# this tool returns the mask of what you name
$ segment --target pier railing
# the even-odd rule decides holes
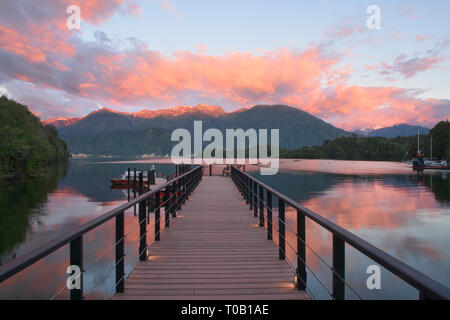
[[[146,261],[148,252],[147,238],[148,232],[147,225],[151,211],[155,214],[154,233],[155,241],[160,241],[161,227],[161,209],[164,209],[165,216],[163,221],[166,227],[170,227],[170,219],[174,217],[202,179],[202,167],[197,167],[191,170],[144,194],[143,193],[143,176],[140,172],[139,180],[140,196],[75,229],[74,231],[50,241],[29,253],[21,256],[0,267],[0,283],[6,280],[51,254],[65,245],[70,245],[70,265],[78,267],[81,272],[72,279],[79,280],[82,285],[78,288],[70,289],[70,300],[83,300],[83,276],[88,268],[83,265],[83,235],[115,218],[115,241],[105,252],[115,249],[115,293],[124,293],[124,282],[126,277],[125,268],[125,222],[124,215],[128,209],[138,206],[139,210],[138,224],[139,230],[139,237],[138,260]],[[61,290],[56,293],[52,299],[68,287],[64,286]],[[98,258],[94,263],[98,262]]]
[[[450,300],[450,289],[437,282],[369,243],[318,214],[302,206],[298,202],[275,190],[246,173],[233,166],[231,170],[231,177],[246,202],[254,212],[254,216],[259,219],[259,226],[264,228],[267,217],[267,236],[270,241],[273,237],[273,230],[277,225],[278,237],[279,259],[286,260],[286,244],[295,252],[297,268],[290,265],[294,270],[297,290],[306,290],[312,295],[307,286],[307,268],[329,294],[332,299],[341,300],[345,299],[347,286],[358,298],[362,297],[347,283],[345,273],[345,244],[349,245],[382,266],[419,291],[419,299],[423,300],[428,299]],[[332,292],[326,288],[316,274],[308,267],[306,259],[306,248],[312,250],[306,241],[306,219],[310,219],[332,233],[332,262],[331,266],[313,251],[318,257],[323,262],[329,267],[332,273]],[[296,221],[296,230],[288,230],[286,223],[285,214],[287,205],[297,210]],[[274,197],[278,199],[278,223],[274,224],[272,214]],[[295,247],[286,240],[286,231],[290,231],[295,235],[296,241]]]

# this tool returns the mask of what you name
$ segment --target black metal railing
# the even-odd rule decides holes
[[[267,231],[268,239],[272,239],[274,227],[278,233],[279,259],[287,259],[286,250],[286,244],[292,249],[296,257],[296,269],[288,260],[288,263],[293,270],[298,290],[306,290],[312,295],[307,286],[307,269],[316,279],[328,293],[332,299],[341,300],[345,299],[347,286],[357,297],[362,298],[348,283],[345,278],[345,244],[349,245],[366,256],[370,258],[419,291],[419,299],[433,299],[446,300],[450,299],[450,289],[430,278],[376,247],[318,214],[304,207],[294,200],[284,195],[244,172],[233,166],[231,172],[232,179],[248,205],[253,212],[255,217],[259,217],[259,223],[260,227],[265,227],[265,211],[267,211]],[[306,217],[332,233],[332,262],[331,266],[314,251],[306,242]],[[306,248],[313,252],[321,261],[327,265],[332,272],[332,292],[327,288],[306,262]],[[297,242],[295,249],[286,239],[286,222],[285,215],[287,205],[297,210],[296,221],[296,230],[289,230],[295,235]],[[272,221],[272,209],[273,197],[278,198],[278,228]]]
[[[177,213],[202,179],[202,167],[197,167],[187,172],[184,166],[182,171],[177,169],[178,176],[153,190],[143,194],[143,178],[142,171],[139,175],[139,181],[133,184],[139,186],[139,197],[128,202],[81,226],[70,233],[52,240],[29,253],[21,256],[0,267],[0,283],[8,279],[69,243],[70,249],[70,266],[77,266],[81,272],[73,280],[80,280],[81,287],[70,289],[70,300],[83,300],[83,275],[109,251],[115,249],[115,282],[114,293],[124,293],[124,282],[126,277],[125,268],[125,240],[127,236],[125,232],[125,221],[124,216],[127,210],[138,205],[139,210],[138,217],[139,236],[138,261],[145,261],[148,256],[147,236],[148,232],[147,226],[151,212],[155,213],[154,226],[154,241],[160,241],[161,227],[161,209],[164,208],[165,215],[164,219],[165,227],[170,227],[170,218],[175,218]],[[84,268],[83,261],[83,236],[88,232],[93,230],[109,221],[115,217],[115,243],[110,247],[88,267]],[[64,285],[51,299],[55,298],[68,287]],[[161,194],[165,194],[162,201]]]

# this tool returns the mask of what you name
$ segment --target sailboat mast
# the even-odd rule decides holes
[[[417,154],[420,154],[420,141],[419,136],[420,138],[420,132],[418,128],[418,145]]]
[[[433,156],[432,151],[432,147],[433,139],[431,135],[430,149],[430,157],[431,161],[433,157],[432,154]]]

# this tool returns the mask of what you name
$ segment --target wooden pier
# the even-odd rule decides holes
[[[416,289],[419,299],[450,300],[450,289],[311,210],[245,172],[245,167],[233,166],[224,170],[223,166],[205,168],[199,166],[192,168],[179,166],[173,179],[145,193],[143,189],[143,175],[139,174],[139,196],[31,251],[0,267],[0,283],[23,271],[64,246],[69,246],[69,264],[83,270],[78,276],[80,286],[62,287],[50,299],[55,299],[67,289],[71,300],[90,299],[83,288],[83,278],[90,268],[105,257],[105,253],[115,249],[115,284],[114,291],[107,293],[104,299],[125,300],[295,300],[316,298],[310,286],[310,276],[314,276],[330,299],[342,300],[356,297],[363,299],[346,279],[346,247],[351,247],[372,260]],[[113,243],[103,243],[104,251],[94,262],[84,267],[84,253],[83,236],[110,221],[115,221],[115,239]],[[306,225],[308,219],[332,234],[332,254],[331,265],[307,245]],[[131,220],[135,227],[139,227],[139,239],[135,244],[138,255],[138,262],[125,254],[125,214],[132,212],[134,207],[138,207],[138,219]],[[308,266],[307,249],[320,258],[321,262],[329,268],[332,279],[331,288],[327,287]],[[296,211],[295,223],[287,226],[286,215],[287,206]],[[295,261],[286,257],[287,244],[294,251]],[[136,266],[130,273],[125,271],[125,261]],[[171,226],[161,233],[161,222]],[[149,226],[151,214],[154,218],[154,228]],[[156,242],[149,247],[149,238],[153,236]],[[294,235],[292,244],[292,236],[288,241],[287,232]]]
[[[249,300],[310,299],[305,291],[299,291],[295,288],[293,272],[284,260],[279,260],[279,252],[274,243],[268,240],[264,228],[258,227],[258,221],[248,207],[230,178],[217,176],[205,176],[190,199],[179,213],[172,226],[161,236],[161,240],[150,248],[147,262],[139,262],[125,282],[125,292],[117,295],[112,299],[193,300]]]

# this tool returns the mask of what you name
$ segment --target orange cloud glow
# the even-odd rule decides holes
[[[40,87],[72,94],[81,100],[103,105],[108,104],[124,109],[128,107],[176,104],[186,104],[189,99],[197,103],[219,104],[234,108],[247,107],[257,104],[287,104],[304,110],[344,129],[390,125],[406,122],[430,126],[448,116],[448,101],[418,99],[417,93],[403,88],[380,86],[367,87],[349,83],[350,79],[356,68],[352,65],[342,65],[342,53],[330,52],[326,46],[312,44],[304,50],[281,49],[270,51],[262,51],[258,54],[247,52],[233,52],[222,55],[208,55],[203,46],[196,52],[178,51],[169,56],[138,45],[126,50],[103,45],[110,40],[105,33],[98,36],[95,41],[88,42],[81,39],[77,33],[68,32],[65,26],[65,15],[55,17],[49,13],[64,10],[68,4],[79,4],[82,9],[83,21],[92,24],[98,24],[111,17],[119,10],[135,14],[139,9],[133,0],[118,0],[58,1],[52,0],[48,9],[49,21],[45,24],[29,22],[15,28],[0,21],[0,53],[8,53],[9,64],[2,67],[2,72],[11,78],[34,83]],[[394,75],[409,78],[419,73],[439,66],[446,59],[437,52],[419,56],[399,55],[391,64],[385,63],[366,67],[366,72]],[[349,26],[338,32],[344,36],[362,32]],[[52,111],[52,117],[63,116]]]

